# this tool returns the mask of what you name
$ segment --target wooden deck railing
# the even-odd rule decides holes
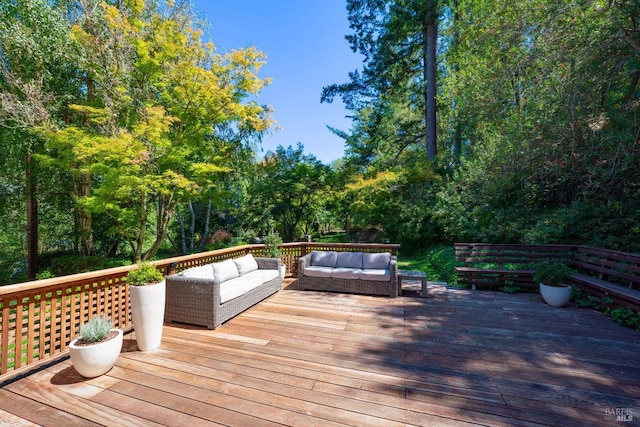
[[[132,328],[129,292],[126,282],[126,275],[134,266],[121,267],[0,287],[0,382],[17,375],[37,364],[44,363],[67,353],[69,342],[78,334],[80,325],[97,315],[104,314],[111,318],[115,327],[127,330]],[[165,276],[191,267],[238,257],[252,252],[255,256],[264,256],[264,245],[246,245],[219,250],[166,259],[153,262]],[[326,250],[376,252],[389,251],[396,255],[399,244],[325,244],[306,242],[281,245],[283,263],[287,266],[288,275],[297,275],[297,259],[312,250],[321,249]]]

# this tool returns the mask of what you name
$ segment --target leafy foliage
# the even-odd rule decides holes
[[[264,238],[266,256],[274,258],[279,258],[281,255],[281,251],[279,247],[283,242],[280,236],[277,231],[271,230]]]
[[[92,320],[82,325],[80,329],[80,336],[85,343],[97,343],[103,341],[107,336],[112,328],[112,321],[103,315],[94,317]]]
[[[566,277],[570,274],[570,269],[565,264],[550,262],[540,262],[532,265],[534,272],[534,281],[537,283],[543,283],[550,286],[561,284]]]
[[[154,265],[149,262],[142,262],[136,268],[129,271],[127,275],[127,283],[132,286],[142,286],[157,283],[163,280],[164,278],[162,274]]]

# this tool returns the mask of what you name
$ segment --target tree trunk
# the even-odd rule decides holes
[[[194,250],[195,246],[196,230],[195,231],[196,215],[195,210],[191,201],[188,202],[188,203],[190,215],[190,234],[189,251],[191,254]]]
[[[424,94],[426,107],[425,114],[426,138],[426,152],[428,160],[433,160],[437,155],[436,112],[436,48],[438,28],[437,27],[437,14],[433,12],[428,14],[423,31],[423,73],[425,88]]]
[[[173,195],[161,196],[157,199],[159,204],[156,228],[156,233],[155,240],[149,250],[143,254],[141,259],[144,261],[151,259],[161,247],[167,235],[168,225],[176,205],[173,202]],[[144,239],[140,239],[140,251],[144,241]]]
[[[35,280],[38,269],[38,216],[37,201],[35,195],[35,185],[34,166],[31,152],[29,151],[25,158],[25,171],[26,185],[25,189],[26,193],[27,213],[26,211],[27,221],[27,276],[28,280]]]
[[[209,225],[212,208],[212,203],[213,202],[209,201],[207,207],[206,215],[205,220],[204,232],[201,239],[199,246],[199,249],[202,250],[207,242],[208,240],[209,235],[210,231],[210,227]]]
[[[77,207],[77,213],[78,223],[80,230],[80,250],[81,254],[91,256],[95,255],[95,250],[92,232],[92,214],[81,207]],[[81,175],[78,193],[79,197],[86,197],[90,196],[91,186],[91,179],[89,174],[85,173]]]
[[[454,161],[456,165],[459,165],[462,154],[462,123],[460,109],[461,111],[459,104],[451,107],[454,108],[454,134],[453,147]],[[453,7],[454,11],[453,18],[453,26],[454,30],[453,35],[453,49],[455,50],[459,48],[459,41],[460,37],[458,29],[460,21],[459,0],[453,0]],[[459,66],[457,62],[453,62],[452,67],[452,72],[457,75]]]

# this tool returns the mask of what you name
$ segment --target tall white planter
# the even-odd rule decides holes
[[[120,329],[111,329],[119,333],[116,337],[109,340],[87,345],[78,346],[76,343],[81,338],[76,338],[69,344],[70,356],[74,369],[81,375],[87,378],[91,378],[99,376],[109,371],[115,364],[121,352],[123,341],[123,331]]]
[[[156,284],[141,286],[130,286],[132,318],[136,335],[137,344],[139,351],[149,351],[159,347],[161,342],[164,319],[164,315],[166,294],[166,283],[164,280]]]
[[[562,307],[568,303],[571,297],[572,293],[572,287],[568,285],[551,286],[540,283],[540,292],[543,298],[548,305],[555,307]]]

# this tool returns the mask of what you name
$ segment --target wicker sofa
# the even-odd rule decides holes
[[[281,260],[277,258],[255,258],[250,254],[242,257],[196,267],[166,277],[166,292],[165,321],[186,323],[205,326],[210,329],[215,329],[223,323],[281,289],[282,281],[280,270]]]
[[[382,295],[397,297],[397,258],[388,252],[382,253],[319,251],[314,251],[298,259],[298,288],[305,290],[317,290],[364,294]]]

